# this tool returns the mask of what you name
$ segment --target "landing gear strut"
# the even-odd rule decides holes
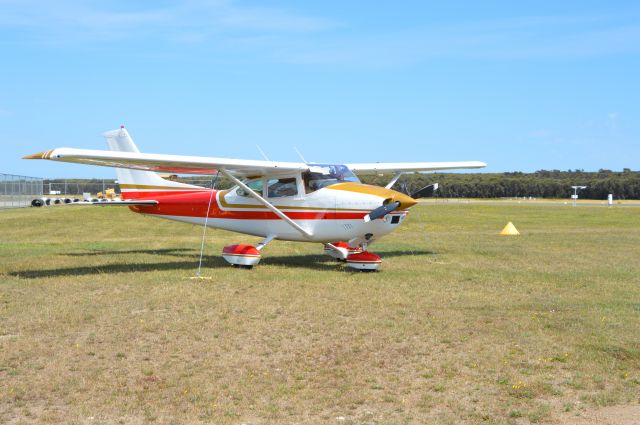
[[[325,253],[341,262],[345,262],[348,267],[357,270],[371,272],[375,271],[380,267],[381,263],[380,257],[366,250],[367,244],[362,244],[362,247],[353,248],[346,242],[325,243]]]

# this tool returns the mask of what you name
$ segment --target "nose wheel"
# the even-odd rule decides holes
[[[368,272],[373,272],[377,271],[380,266],[382,262],[380,257],[377,255],[368,251],[363,251],[351,254],[347,256],[346,261],[346,266],[356,270]]]

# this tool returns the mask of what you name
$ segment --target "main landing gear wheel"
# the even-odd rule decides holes
[[[260,262],[261,256],[260,251],[251,245],[240,244],[223,247],[222,257],[229,263],[235,267],[250,269],[255,265],[256,265]]]

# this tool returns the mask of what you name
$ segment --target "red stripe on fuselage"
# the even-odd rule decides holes
[[[206,194],[208,202],[208,197],[210,193],[210,190],[205,189],[203,190],[190,190],[158,191],[123,191],[121,196],[123,200],[132,199],[157,200],[158,196],[163,198],[176,196],[195,195]]]
[[[157,200],[160,204],[151,206],[130,206],[131,211],[145,214],[190,217],[205,217],[208,205],[211,198],[211,208],[208,213],[209,218],[257,220],[276,220],[280,219],[274,212],[268,211],[221,210],[217,202],[217,190],[212,194],[209,190],[185,193],[165,192],[128,192],[124,199],[150,199]],[[283,211],[289,218],[297,220],[363,219],[367,212],[345,212],[329,210],[315,210],[311,211]],[[257,204],[256,208],[263,208]]]

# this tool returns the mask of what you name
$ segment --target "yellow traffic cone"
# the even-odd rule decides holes
[[[503,229],[500,233],[500,235],[507,236],[513,236],[520,235],[519,231],[515,227],[512,222],[508,222],[508,223]]]

